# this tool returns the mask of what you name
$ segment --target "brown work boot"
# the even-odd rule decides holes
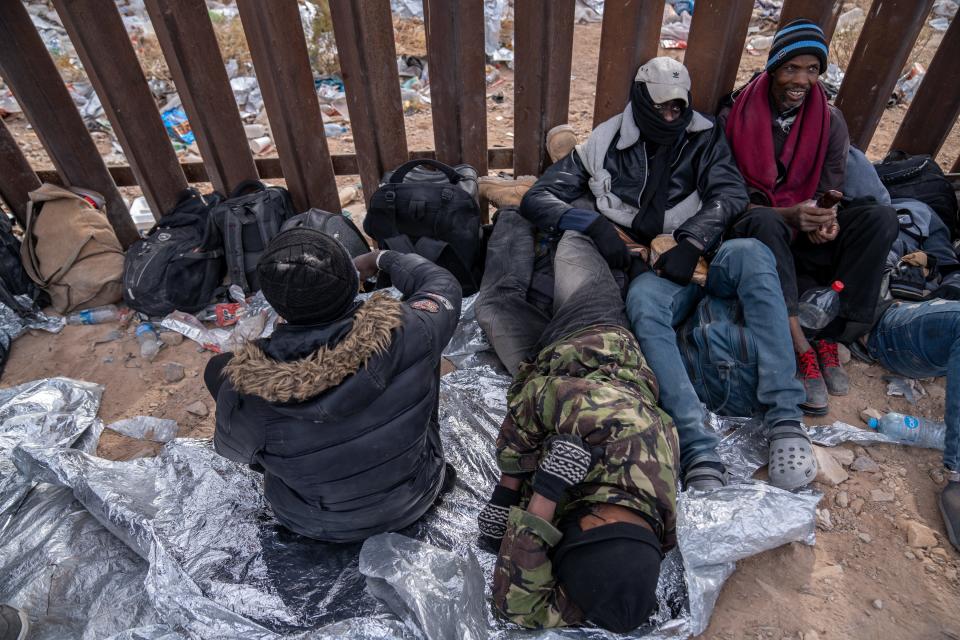
[[[481,198],[485,198],[498,208],[510,206],[519,207],[524,194],[536,181],[535,176],[522,176],[514,178],[507,176],[484,176],[479,178],[479,194]]]
[[[549,130],[546,135],[546,147],[552,162],[556,162],[570,153],[578,143],[577,137],[572,127],[568,124],[561,124]]]
[[[810,348],[805,352],[797,356],[797,376],[802,383],[806,394],[805,401],[798,406],[806,415],[821,416],[828,412],[828,393],[818,361],[817,355],[814,349]]]

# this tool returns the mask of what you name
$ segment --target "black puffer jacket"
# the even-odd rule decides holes
[[[706,252],[715,251],[728,227],[747,206],[748,198],[744,183],[722,131],[705,116],[696,112],[672,161],[667,208],[682,207],[695,192],[700,201],[673,233],[677,241],[689,237]],[[572,207],[595,209],[595,200],[588,185],[590,175],[575,150],[549,168],[526,194],[521,202],[521,214],[539,229],[556,233],[561,216]],[[647,173],[647,159],[643,141],[620,150],[610,149],[604,161],[604,167],[611,175],[611,191],[623,201],[636,207],[646,183]],[[615,138],[612,147],[620,138]]]
[[[462,289],[450,273],[419,256],[385,251],[379,263],[405,297],[404,303],[380,294],[357,306],[346,318],[327,326],[280,325],[272,337],[238,350],[225,368],[225,379],[217,395],[215,447],[219,454],[241,463],[262,465],[266,496],[278,519],[292,531],[317,539],[334,542],[358,541],[376,533],[404,528],[422,516],[436,499],[443,481],[444,463],[437,419],[440,358],[458,322]]]

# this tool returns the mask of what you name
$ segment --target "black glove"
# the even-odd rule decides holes
[[[505,535],[510,508],[520,502],[521,495],[519,491],[508,488],[498,484],[495,488],[490,499],[478,515],[478,529],[482,536],[498,541]]]
[[[612,269],[626,270],[630,263],[630,255],[626,245],[619,235],[614,224],[602,216],[598,216],[596,220],[583,231],[593,241],[601,255]]]
[[[572,435],[558,435],[550,440],[548,452],[541,459],[539,467],[533,478],[532,487],[535,492],[552,501],[559,502],[566,490],[582,481],[586,476],[591,466],[592,457],[591,452],[579,437]]]
[[[940,287],[932,292],[928,298],[938,298],[950,300],[960,301],[960,286],[956,285],[941,285]]]
[[[654,265],[654,269],[660,271],[662,276],[681,286],[685,286],[690,283],[701,254],[700,250],[687,240],[682,240],[676,246],[662,254]]]
[[[631,255],[631,259],[629,268],[627,272],[629,281],[633,280],[644,273],[650,270],[650,267],[646,260],[638,255]]]

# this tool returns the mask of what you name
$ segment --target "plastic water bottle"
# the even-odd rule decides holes
[[[901,443],[921,447],[944,450],[945,444],[946,424],[942,422],[893,412],[889,412],[879,420],[871,418],[868,424],[872,428],[877,430],[881,433],[894,439]]]
[[[326,137],[330,137],[334,138],[342,136],[346,134],[349,130],[344,126],[339,124],[333,123],[325,123],[324,128]]]
[[[152,324],[148,322],[143,322],[137,326],[135,334],[140,346],[141,357],[151,362],[159,351],[160,345],[159,338]]]
[[[814,330],[822,329],[837,316],[840,308],[839,294],[844,288],[842,281],[836,281],[829,287],[823,287],[811,289],[805,292],[800,298],[798,306],[798,317],[800,325],[804,328]]]
[[[74,325],[90,325],[116,321],[120,319],[121,313],[116,305],[111,304],[85,310],[69,315],[66,319],[67,324]]]

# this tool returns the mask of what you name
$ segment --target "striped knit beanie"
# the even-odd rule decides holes
[[[815,56],[819,61],[821,74],[826,71],[827,64],[828,46],[823,30],[811,21],[807,19],[800,18],[790,22],[775,34],[766,65],[766,72],[773,74],[782,64],[799,55],[808,54]]]

